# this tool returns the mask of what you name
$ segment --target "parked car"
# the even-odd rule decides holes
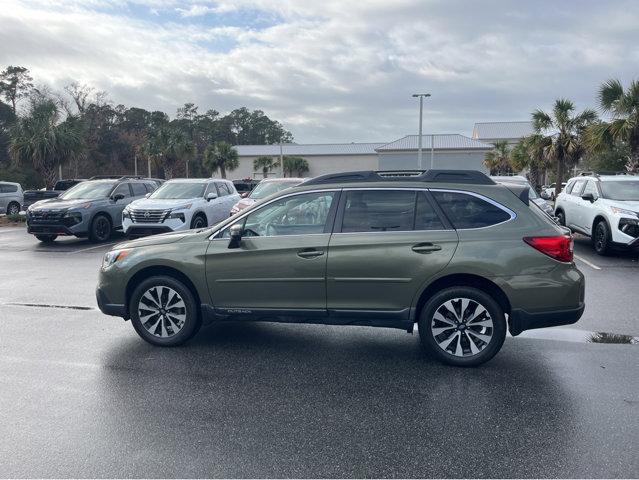
[[[529,188],[529,199],[548,215],[552,217],[554,216],[554,211],[551,205],[537,194],[535,190],[530,184],[526,178],[522,176],[517,175],[515,176],[490,176],[494,181],[498,183],[507,185],[511,184],[525,186]]]
[[[230,214],[233,215],[253,204],[256,202],[282,190],[298,185],[308,179],[300,178],[274,178],[262,180],[247,197],[243,198],[232,207]]]
[[[148,180],[125,177],[117,179],[109,179],[91,180],[80,183],[64,192],[59,197],[40,201],[33,204],[27,209],[27,223],[28,233],[34,234],[38,240],[46,243],[54,241],[60,235],[87,237],[94,242],[103,242],[108,240],[114,230],[121,228],[122,211],[131,201],[143,197],[156,189],[156,184]]]
[[[555,201],[555,191],[556,183],[551,183],[550,185],[545,187],[546,188],[542,188],[541,196],[543,199]],[[565,187],[567,183],[562,183],[562,192]]]
[[[260,180],[248,178],[247,179],[233,180],[233,183],[237,191],[240,195],[243,198],[247,197],[255,187],[259,184]]]
[[[64,179],[55,183],[53,189],[28,190],[24,192],[24,199],[22,205],[22,210],[26,211],[29,206],[38,201],[58,197],[63,192],[83,181],[86,181],[83,179]]]
[[[8,215],[16,215],[20,212],[23,199],[23,191],[21,186],[19,183],[7,182],[0,182],[0,213],[5,213]]]
[[[228,217],[232,206],[238,201],[240,197],[231,181],[220,179],[177,179],[168,181],[146,198],[134,201],[125,208],[122,215],[122,222],[124,233],[129,237],[149,235],[174,231],[203,228],[215,224]]]
[[[601,255],[608,254],[614,247],[622,247],[628,249],[639,249],[639,177],[622,175],[593,175],[576,177],[569,180],[565,189],[557,198],[555,206],[555,213],[561,225],[565,225],[572,230],[591,237],[594,250]]]
[[[208,229],[174,233],[122,243],[105,254],[96,291],[98,306],[104,313],[130,319],[139,336],[157,346],[179,345],[195,335],[202,324],[222,320],[251,320],[388,327],[412,331],[417,321],[423,347],[440,361],[459,366],[479,365],[493,357],[501,348],[508,328],[513,336],[529,329],[575,323],[584,310],[584,278],[573,262],[571,235],[528,201],[528,188],[500,186],[480,172],[457,170],[432,170],[422,173],[355,172],[321,176],[273,196]]]

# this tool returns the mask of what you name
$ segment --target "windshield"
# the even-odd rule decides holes
[[[294,182],[265,182],[259,184],[252,192],[249,196],[249,198],[256,200],[262,199],[277,192],[281,191],[299,184]]]
[[[64,192],[58,198],[65,200],[76,199],[95,199],[107,197],[115,184],[115,182],[82,182]]]
[[[600,182],[603,197],[607,199],[623,201],[639,201],[639,180],[634,181],[620,181]]]
[[[166,182],[151,194],[149,198],[154,199],[190,199],[204,196],[204,192],[207,184],[206,182],[190,183],[192,182]]]

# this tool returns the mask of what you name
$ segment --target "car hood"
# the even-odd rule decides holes
[[[115,245],[112,249],[132,248],[136,248],[150,246],[161,245],[173,243],[200,233],[200,230],[193,230],[189,231],[173,232],[151,236],[128,241]]]
[[[68,209],[76,207],[90,203],[103,201],[105,199],[73,199],[65,200],[58,198],[52,198],[39,201],[31,205],[31,210],[55,210]]]
[[[630,201],[610,200],[606,200],[609,205],[634,211],[635,212],[639,212],[639,201]]]
[[[141,209],[165,210],[174,208],[197,201],[200,198],[184,199],[154,199],[144,198],[133,201],[129,204],[130,208]]]

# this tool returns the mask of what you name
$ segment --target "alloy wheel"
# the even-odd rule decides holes
[[[596,227],[595,244],[595,249],[599,252],[604,250],[606,245],[606,234],[605,227],[600,223]]]
[[[97,238],[101,241],[107,240],[109,236],[111,227],[109,222],[105,217],[100,217],[96,219],[95,233]]]
[[[17,215],[19,214],[20,208],[17,204],[13,203],[9,205],[7,214],[11,216]]]
[[[178,292],[171,288],[166,286],[155,286],[148,289],[141,297],[138,304],[138,314],[141,325],[150,333],[156,337],[165,338],[171,337],[177,334],[183,328],[187,318],[186,306],[184,301]]]
[[[436,309],[431,321],[431,331],[437,345],[446,353],[459,357],[470,357],[478,354],[489,345],[493,337],[494,328],[493,321],[487,309],[475,300],[467,298],[454,298],[444,302]]]

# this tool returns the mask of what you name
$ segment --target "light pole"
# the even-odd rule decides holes
[[[418,149],[418,167],[421,171],[423,169],[422,160],[422,129],[423,107],[423,98],[432,96],[428,93],[421,93],[419,94],[413,94],[412,97],[419,97],[419,126]]]

